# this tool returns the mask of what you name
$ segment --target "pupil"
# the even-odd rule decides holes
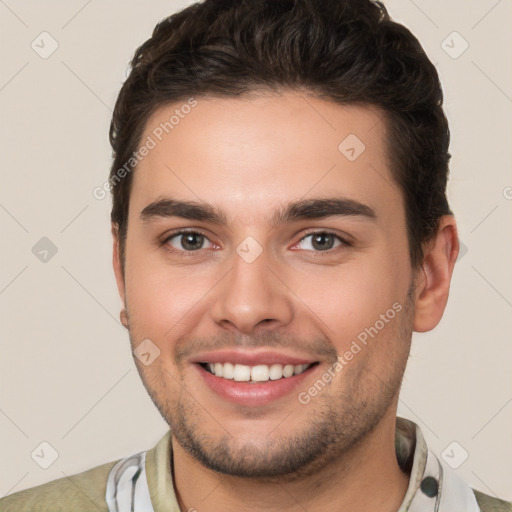
[[[313,237],[313,246],[318,249],[324,249],[322,250],[328,249],[332,247],[332,241],[333,243],[332,235],[324,233],[322,233]],[[327,238],[327,243],[326,241]]]

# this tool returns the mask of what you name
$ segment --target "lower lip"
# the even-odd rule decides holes
[[[206,370],[198,364],[195,364],[201,376],[212,391],[226,400],[235,404],[245,406],[260,406],[269,404],[293,392],[315,369],[318,365],[310,367],[302,373],[291,377],[255,383],[247,382],[239,382],[218,377]]]

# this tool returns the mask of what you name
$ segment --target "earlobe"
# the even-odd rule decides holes
[[[120,312],[120,321],[123,326],[127,329],[129,329],[128,318],[127,313],[125,308],[123,307]]]
[[[413,329],[417,332],[426,332],[434,328],[440,322],[447,303],[452,274],[459,250],[459,243],[455,218],[451,215],[446,215],[441,218],[438,231],[435,238],[426,246],[422,268],[418,272],[416,278],[416,284],[415,311]]]
[[[125,298],[125,287],[124,280],[123,263],[121,260],[119,230],[116,224],[112,223],[113,249],[113,267],[114,271],[119,294],[124,306]]]

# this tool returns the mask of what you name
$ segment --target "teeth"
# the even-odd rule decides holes
[[[312,365],[308,364],[294,365],[289,364],[285,365],[278,364],[249,366],[240,364],[233,364],[228,362],[226,363],[208,363],[207,366],[211,373],[218,377],[241,382],[265,382],[269,380],[278,380],[282,378],[288,378],[294,375],[299,375]]]
[[[254,381],[261,382],[269,380],[269,376],[270,372],[269,367],[265,365],[260,365],[252,367],[251,366],[250,374],[251,376],[251,380]]]
[[[306,370],[309,365],[308,364],[304,364],[302,365],[295,365],[294,368],[294,374],[296,375],[302,373]]]
[[[278,364],[274,364],[270,366],[269,371],[269,376],[270,380],[277,380],[283,377],[283,370],[282,365]]]
[[[251,378],[251,367],[239,364],[235,364],[234,367],[234,371],[233,378],[234,380],[239,382],[244,381],[249,381]],[[221,376],[223,375],[218,375],[216,370],[216,376],[222,377]],[[220,363],[216,363],[216,368],[215,368],[217,371],[217,364],[221,364]]]
[[[223,366],[222,372],[222,376],[227,379],[233,379],[234,377],[234,368],[233,364],[229,363],[225,363]],[[214,375],[217,375],[216,371]]]
[[[283,377],[291,377],[294,373],[295,368],[294,365],[285,365],[283,369]]]

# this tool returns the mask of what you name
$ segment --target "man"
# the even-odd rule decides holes
[[[456,223],[446,198],[449,134],[438,74],[409,30],[391,21],[381,3],[359,0],[206,0],[163,20],[134,56],[131,72],[116,102],[110,133],[114,157],[109,183],[113,198],[114,269],[123,306],[121,318],[129,333],[136,363],[145,387],[171,429],[153,449],[3,499],[0,510],[221,511],[465,511],[512,510],[512,505],[473,490],[427,448],[419,426],[396,416],[399,391],[410,349],[412,332],[428,332],[439,323],[447,302],[451,277],[459,248]]]

